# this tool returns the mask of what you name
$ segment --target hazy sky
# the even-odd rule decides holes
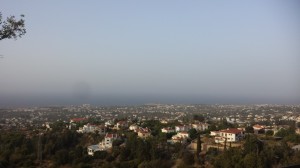
[[[16,40],[0,40],[0,54],[5,57],[0,59],[0,106],[22,105],[44,105],[89,103],[94,104],[183,103],[300,103],[300,3],[296,1],[180,1],[173,0],[129,1],[65,1],[57,0],[45,1],[33,0],[29,1],[1,0],[0,10],[4,16],[25,14],[27,34],[23,38]]]

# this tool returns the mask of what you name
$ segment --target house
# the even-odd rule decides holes
[[[192,128],[191,127],[190,125],[177,125],[179,126],[175,126],[175,131],[177,132],[188,131]]]
[[[150,129],[146,128],[139,127],[136,131],[138,135],[138,137],[143,138],[147,138],[151,136],[151,132]]]
[[[192,123],[192,128],[193,128],[199,131],[203,131],[207,130],[209,125],[206,123],[194,123],[193,125]]]
[[[177,136],[184,138],[189,138],[189,136],[188,132],[180,132],[176,134],[178,135]]]
[[[101,151],[100,147],[98,146],[100,145],[91,145],[87,147],[87,149],[88,155],[93,156],[94,156],[94,153],[98,151]]]
[[[113,126],[114,122],[113,124],[113,121],[109,120],[105,122],[105,125],[106,127]]]
[[[136,131],[138,128],[139,127],[135,124],[133,124],[129,126],[129,130],[136,132]]]
[[[167,124],[168,122],[168,121],[164,119],[159,121],[163,124]]]
[[[298,145],[296,145],[291,148],[295,151],[300,151],[300,144]]]
[[[79,133],[93,133],[98,132],[100,134],[105,134],[106,130],[106,127],[103,125],[97,125],[89,124],[89,123],[85,125],[82,127],[78,127],[80,128],[76,131]]]
[[[242,139],[244,135],[242,130],[234,128],[228,128],[224,130],[220,130],[218,133],[214,132],[215,134],[215,143],[222,143],[226,141],[229,142],[237,142]]]
[[[82,122],[87,120],[87,118],[72,118],[71,120],[70,118],[70,123],[77,123]]]
[[[265,130],[265,126],[257,124],[255,125],[253,125],[254,133],[258,134],[259,132],[263,132],[264,134]]]
[[[126,121],[119,121],[118,123],[117,121],[116,128],[118,130],[122,128],[128,127],[128,122]]]
[[[167,128],[163,128],[161,129],[162,133],[172,133],[176,131],[174,129],[170,127],[165,127]]]
[[[172,139],[167,142],[174,143],[178,143],[176,142],[181,143],[185,143],[189,137],[189,134],[186,132],[181,132],[177,133],[177,134],[172,136]]]
[[[219,131],[210,131],[210,136],[219,136]]]
[[[119,138],[117,134],[106,134],[106,135],[103,141],[99,143],[99,147],[100,146],[104,148],[111,148],[113,144],[113,141],[118,139]]]
[[[116,134],[106,134],[106,136],[104,138],[99,144],[95,145],[91,145],[87,147],[87,149],[88,155],[89,155],[93,156],[95,152],[100,151],[108,150],[108,149],[112,148],[113,144],[113,141],[117,140],[120,137]]]

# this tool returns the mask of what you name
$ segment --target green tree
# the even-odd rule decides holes
[[[20,15],[21,19],[18,20],[14,17],[16,16],[10,16],[4,21],[3,22],[2,14],[0,11],[0,27],[1,25],[0,32],[0,40],[6,39],[10,39],[12,38],[16,39],[21,37],[22,36],[26,33],[25,24],[25,20],[22,18],[26,17],[24,15]]]
[[[268,136],[272,136],[274,133],[275,132],[271,130],[267,130],[269,131],[266,131],[266,135]]]
[[[250,153],[246,155],[244,159],[244,167],[251,168],[257,168],[257,157],[255,153]]]
[[[191,155],[191,153],[187,151],[183,153],[183,158],[182,156],[183,161],[186,165],[190,165],[194,164],[194,157],[192,153]]]
[[[198,120],[196,121],[204,122],[205,121],[205,117],[203,115],[199,115],[195,114],[194,116],[193,114],[193,120]]]
[[[254,133],[254,130],[252,126],[248,126],[245,128],[245,132],[248,133]]]
[[[198,134],[196,129],[193,128],[188,131],[189,136],[191,139],[195,139],[197,137],[197,133]]]

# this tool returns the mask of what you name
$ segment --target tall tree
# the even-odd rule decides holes
[[[197,138],[197,151],[196,151],[198,158],[201,151],[201,140],[200,133]]]
[[[25,20],[22,18],[26,17],[24,15],[20,15],[21,19],[17,20],[15,16],[10,16],[6,18],[7,19],[3,21],[2,14],[0,11],[0,40],[6,39],[10,39],[12,38],[16,39],[21,37],[22,36],[26,33],[25,24]]]

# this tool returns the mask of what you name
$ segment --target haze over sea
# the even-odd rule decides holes
[[[150,103],[221,104],[248,104],[259,103],[300,104],[300,24],[299,1],[226,1],[222,2],[202,1],[97,1],[29,1],[1,0],[1,11],[3,16],[24,14],[27,34],[18,40],[0,40],[0,54],[4,56],[0,60],[0,107],[19,106],[61,105],[89,103],[96,105],[121,105]]]

